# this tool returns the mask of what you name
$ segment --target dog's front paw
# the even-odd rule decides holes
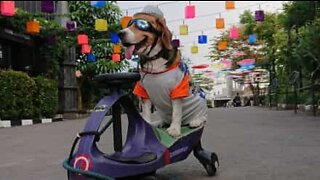
[[[171,124],[173,125],[169,125],[171,126],[166,130],[168,133],[170,135],[174,137],[179,137],[181,134],[181,129],[179,125]]]
[[[196,119],[192,121],[189,123],[190,128],[191,127],[194,128],[198,127],[202,125],[203,121],[202,119]]]

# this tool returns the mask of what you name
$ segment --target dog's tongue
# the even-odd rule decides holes
[[[125,58],[127,59],[131,59],[133,52],[135,48],[135,45],[130,45],[132,46],[127,47],[125,53]]]

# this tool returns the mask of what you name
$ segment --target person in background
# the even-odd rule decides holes
[[[241,99],[239,93],[237,93],[233,100],[233,105],[234,107],[238,107],[241,106]]]

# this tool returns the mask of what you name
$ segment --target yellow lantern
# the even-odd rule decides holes
[[[228,45],[227,41],[219,41],[218,44],[218,50],[223,51],[221,50],[226,50],[227,49],[227,45]]]
[[[225,24],[224,23],[224,18],[216,18],[216,28],[219,29],[224,29]]]
[[[96,19],[95,22],[95,29],[98,31],[107,31],[108,29],[108,25],[107,20],[103,19]]]
[[[117,54],[120,53],[121,53],[121,48],[120,44],[117,44],[113,45],[113,53]]]
[[[188,26],[189,25],[184,24],[180,25],[179,29],[180,31],[180,35],[188,35]]]
[[[197,45],[193,45],[192,47],[191,45],[191,53],[193,54],[197,54],[198,52],[198,46]]]
[[[26,25],[26,27],[27,33],[34,34],[38,34],[40,31],[40,26],[38,21],[32,20],[34,21],[28,21]]]
[[[235,1],[225,1],[225,7],[227,10],[234,9],[235,9]]]
[[[131,16],[124,16],[123,18],[122,16],[121,23],[123,30],[125,27],[126,29],[129,22],[132,18]]]

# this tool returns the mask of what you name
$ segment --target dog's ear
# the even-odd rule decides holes
[[[171,42],[172,38],[172,34],[169,30],[166,24],[165,19],[161,18],[159,18],[158,17],[157,22],[160,27],[160,31],[162,32],[161,42],[162,41],[163,46],[167,49],[171,49],[173,48]]]

